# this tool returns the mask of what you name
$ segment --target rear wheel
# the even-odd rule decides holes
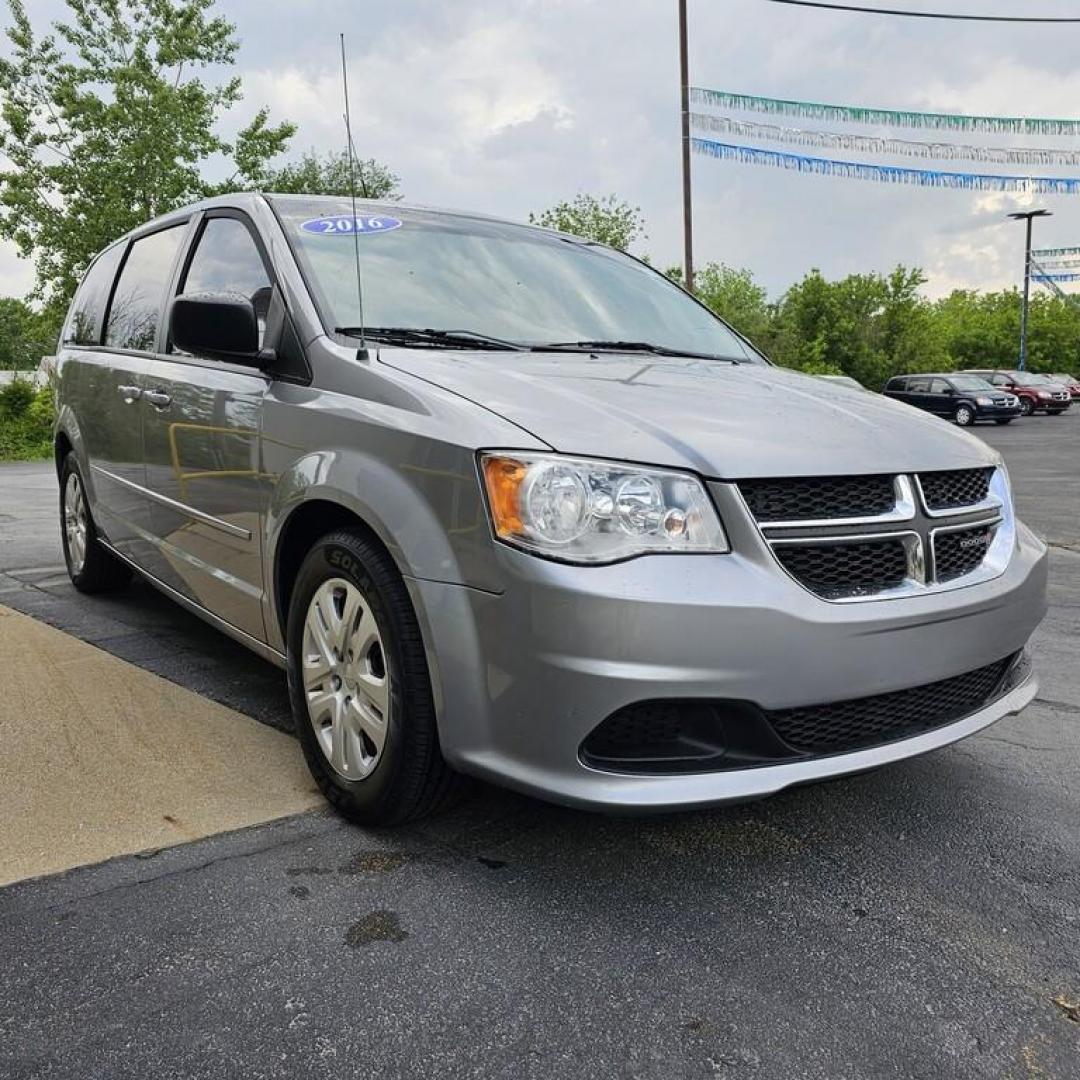
[[[131,568],[114,555],[99,542],[97,531],[89,507],[81,474],[73,453],[69,452],[65,458],[60,473],[60,507],[62,546],[69,577],[76,588],[85,593],[97,593],[117,590],[127,585],[132,575]]]
[[[348,529],[331,533],[317,542],[300,567],[291,598],[287,629],[289,687],[296,728],[308,766],[327,800],[343,815],[362,824],[396,824],[428,814],[446,804],[465,784],[443,759],[438,739],[430,678],[418,622],[402,577],[381,547],[361,531]]]
[[[975,421],[975,413],[971,406],[964,404],[960,404],[956,409],[954,415],[955,422],[958,426],[965,427],[969,426]]]

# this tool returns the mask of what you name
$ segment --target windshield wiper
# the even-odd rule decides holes
[[[696,358],[727,362],[737,365],[745,362],[735,357],[674,348],[647,342],[607,340],[582,340],[570,342],[558,342],[529,346],[534,351],[596,351],[643,352],[664,356]]]
[[[492,349],[521,351],[525,347],[518,343],[468,330],[444,330],[403,327],[335,327],[335,332],[352,336],[361,336],[389,344],[397,344],[452,348],[475,348],[480,344]]]

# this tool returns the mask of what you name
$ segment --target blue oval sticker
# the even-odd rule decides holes
[[[362,215],[342,215],[305,220],[300,227],[304,231],[321,235],[349,236],[394,230],[402,226],[403,222],[399,219],[390,216]]]

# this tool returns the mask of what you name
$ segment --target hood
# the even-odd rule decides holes
[[[633,354],[475,352],[383,349],[379,361],[483,405],[563,453],[693,469],[704,476],[721,479],[803,475],[843,475],[975,467],[999,461],[998,455],[978,439],[909,405],[781,368]]]

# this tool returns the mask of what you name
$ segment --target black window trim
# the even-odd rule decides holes
[[[160,351],[152,354],[152,358],[159,361],[233,373],[260,379],[267,384],[276,381],[294,382],[303,385],[311,385],[310,366],[305,359],[307,373],[304,378],[275,372],[271,369],[263,370],[223,360],[215,360],[167,351],[171,344],[168,335],[168,310],[173,300],[179,296],[208,221],[215,219],[234,219],[244,225],[254,242],[270,283],[280,302],[284,305],[284,291],[266,243],[251,215],[237,206],[217,206],[194,212],[190,230],[168,286],[165,315],[162,321],[163,338],[159,338]],[[285,304],[286,319],[290,318]]]
[[[66,318],[61,328],[59,347],[92,350],[102,346],[112,294],[121,268],[126,260],[126,247],[128,242],[125,238],[113,242],[102,249],[94,256],[84,272],[74,295]],[[70,320],[81,290],[95,267],[107,254],[117,248],[124,248],[107,290],[105,304],[102,310],[102,317],[96,342],[81,342],[65,339],[64,334]]]
[[[177,256],[174,260],[173,268],[166,281],[166,286],[162,293],[155,347],[160,346],[162,329],[165,319],[168,287],[174,279],[176,266],[190,236],[192,222],[196,214],[149,224],[130,234],[125,241],[125,250],[115,273],[105,309],[98,348],[111,353],[135,357],[154,358],[159,354],[154,350],[132,349],[108,345],[105,340],[116,290],[134,245],[138,241],[173,228],[182,227],[187,231],[181,237]]]

